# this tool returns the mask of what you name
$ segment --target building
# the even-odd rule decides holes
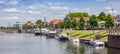
[[[120,15],[117,15],[115,18],[116,26],[119,27],[120,27]]]
[[[53,24],[54,28],[59,28],[59,24],[61,21],[61,19],[56,19],[58,18],[54,19],[50,22]]]

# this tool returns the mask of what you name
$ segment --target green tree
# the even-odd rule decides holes
[[[115,21],[112,17],[111,14],[108,14],[106,19],[105,22],[105,26],[108,28],[112,27],[110,28],[114,27],[115,23]]]
[[[72,28],[76,28],[77,26],[77,22],[74,18],[74,20],[72,20],[72,26],[73,24]]]
[[[68,18],[69,15],[70,19],[72,19],[76,17],[82,17],[83,15],[83,13],[81,12],[72,12],[74,13],[70,13],[66,15],[65,19]]]
[[[85,25],[85,22],[84,17],[81,17],[79,21],[79,27],[80,29],[84,29]]]
[[[69,24],[68,26],[69,20],[68,22],[69,18],[68,20],[64,20],[64,28],[69,28]]]
[[[61,29],[65,28],[65,25],[63,20],[62,22],[60,22],[59,26],[60,24],[60,28],[63,28]]]
[[[101,12],[98,17],[98,19],[103,20],[103,22],[106,18],[106,14],[103,12]]]
[[[90,26],[91,24],[93,31],[93,35],[94,33],[94,28],[97,27],[98,27],[98,20],[96,16],[94,15],[93,14],[90,18]]]
[[[42,26],[42,20],[40,19],[36,21],[36,24],[38,28],[41,28]]]
[[[51,22],[48,27],[51,28],[55,27],[54,26]]]
[[[83,12],[83,16],[86,17],[88,17],[89,16],[87,12]]]

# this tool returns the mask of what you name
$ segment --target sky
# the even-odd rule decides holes
[[[48,22],[49,21],[50,21],[55,18],[64,19],[65,15],[69,13],[70,12],[87,12],[91,15],[93,14],[97,15],[101,12],[110,13],[112,12],[111,9],[114,9],[113,13],[116,14],[120,14],[120,0],[0,0],[0,26],[11,26],[17,22],[24,23],[28,21],[34,22],[38,20],[38,19],[42,19],[43,20],[45,16]]]

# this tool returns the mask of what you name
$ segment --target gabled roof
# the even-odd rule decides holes
[[[54,24],[58,24],[62,21],[59,19],[54,19],[50,22]]]

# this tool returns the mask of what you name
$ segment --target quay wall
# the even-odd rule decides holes
[[[108,35],[108,47],[119,48],[120,48],[120,35]]]

